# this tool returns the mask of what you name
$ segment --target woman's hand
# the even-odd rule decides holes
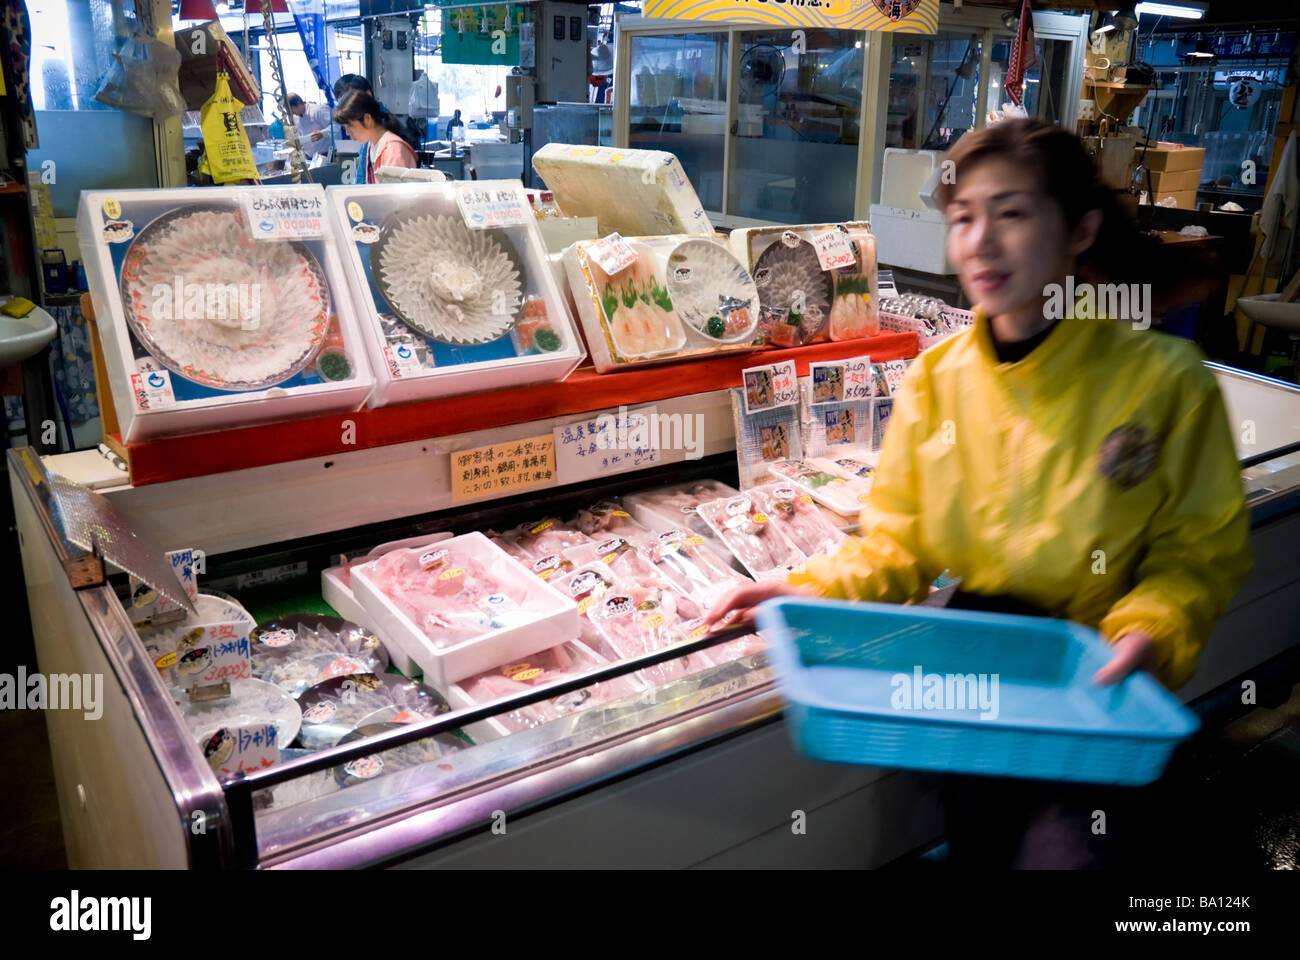
[[[1157,665],[1155,649],[1153,638],[1147,633],[1142,631],[1132,631],[1119,637],[1112,646],[1113,654],[1108,663],[1095,673],[1093,680],[1095,684],[1103,686],[1113,685],[1121,681],[1137,670],[1144,670],[1154,673]]]
[[[816,596],[815,590],[807,587],[790,585],[781,579],[743,584],[733,589],[719,599],[706,615],[706,620],[717,628],[747,625],[752,626],[754,622],[753,608],[764,601],[784,596]],[[718,622],[729,613],[734,615],[725,623]]]

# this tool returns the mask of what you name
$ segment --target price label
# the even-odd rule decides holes
[[[490,188],[467,184],[460,187],[457,192],[457,203],[465,223],[471,229],[503,228],[524,225],[533,217],[521,189],[496,187]]]
[[[209,624],[192,629],[182,635],[177,644],[177,673],[183,687],[206,686],[228,681],[251,678],[248,630],[246,623],[232,621]]]
[[[818,257],[822,269],[827,271],[852,267],[858,263],[847,233],[841,226],[836,228],[815,233],[811,236],[810,241]]]
[[[286,190],[262,187],[256,191],[247,193],[242,197],[242,207],[253,237],[259,240],[300,240],[320,238],[325,235],[323,194],[318,195],[313,191]]]
[[[392,379],[400,379],[419,374],[421,370],[421,365],[413,347],[408,343],[386,344],[384,350],[385,361]]]
[[[141,358],[137,361],[138,371],[130,377],[132,391],[136,409],[143,411],[152,410],[175,404],[176,398],[171,384],[169,371],[157,368],[152,358]]]
[[[200,737],[198,741],[205,758],[214,772],[223,777],[250,770],[262,769],[271,766],[279,761],[278,732],[274,724],[257,723],[220,728]]]
[[[906,362],[902,360],[885,361],[881,366],[888,390],[889,397],[895,396],[904,379],[907,368]]]
[[[634,264],[638,258],[637,251],[618,234],[614,232],[594,243],[589,249],[589,255],[605,274],[612,276]]]

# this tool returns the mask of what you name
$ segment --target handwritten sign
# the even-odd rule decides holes
[[[854,266],[858,263],[846,231],[841,225],[833,229],[819,231],[812,234],[810,241],[818,257],[822,270],[842,269]]]
[[[863,356],[844,360],[816,362],[810,364],[812,391],[810,406],[818,406],[829,404],[870,400],[873,395],[873,380],[870,357]]]
[[[509,492],[556,483],[555,435],[547,434],[468,450],[451,452],[451,481],[453,502],[498,496]]]
[[[278,732],[274,724],[259,723],[220,728],[199,738],[198,742],[212,770],[224,778],[244,771],[262,769],[271,766],[279,761]]]
[[[614,232],[596,242],[588,249],[588,253],[605,274],[613,276],[635,263],[638,258],[637,252],[618,233]]]
[[[798,383],[793,360],[780,363],[744,369],[742,373],[744,403],[747,414],[794,405],[798,403]]]
[[[558,483],[565,484],[590,479],[603,475],[637,469],[657,462],[660,439],[658,417],[652,407],[631,411],[621,408],[618,412],[554,428]]]
[[[323,196],[310,192],[261,187],[242,196],[243,211],[255,240],[297,240],[319,238],[325,235]]]
[[[178,605],[165,598],[149,585],[133,575],[129,575],[130,599],[129,610],[133,624],[144,623],[162,614],[169,613],[181,609]],[[172,569],[191,603],[197,602],[198,591],[194,568],[195,564],[194,549],[171,551],[166,554]]]
[[[907,368],[906,362],[902,359],[887,361],[881,364],[883,374],[890,398],[895,396],[904,379]]]
[[[185,631],[177,641],[177,674],[184,687],[205,686],[252,677],[249,656],[248,624],[231,621],[198,626]]]
[[[500,228],[523,225],[533,218],[521,188],[489,188],[468,184],[460,187],[457,192],[457,203],[466,225],[471,229]]]

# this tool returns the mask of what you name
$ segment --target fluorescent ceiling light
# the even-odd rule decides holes
[[[1193,3],[1189,2],[1175,3],[1151,2],[1141,2],[1136,5],[1135,11],[1138,17],[1144,15],[1172,17],[1198,20],[1203,18],[1208,5],[1204,3]]]

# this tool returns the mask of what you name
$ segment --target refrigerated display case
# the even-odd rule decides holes
[[[47,673],[103,673],[103,717],[92,721],[70,710],[47,713],[69,863],[76,867],[368,867],[880,865],[926,844],[942,831],[933,782],[924,776],[889,770],[813,763],[791,750],[766,654],[749,648],[728,661],[716,651],[734,638],[697,637],[684,646],[598,667],[555,688],[531,688],[494,704],[478,702],[405,727],[385,726],[369,738],[286,759],[246,778],[222,781],[212,772],[117,595],[117,580],[77,589],[69,575],[84,553],[66,541],[49,497],[49,479],[72,454],[39,460],[29,449],[10,453],[9,469],[40,669]],[[700,460],[670,450],[653,466],[530,493],[458,504],[450,498],[446,452],[531,435],[595,415],[555,416],[426,441],[103,492],[126,523],[164,548],[193,545],[206,552],[203,586],[234,594],[259,619],[301,608],[323,612],[319,573],[345,555],[406,536],[506,528],[537,516],[569,516],[603,498],[706,478],[736,484],[735,441],[726,390],[660,398],[658,410],[702,416]],[[1292,545],[1300,529],[1300,388],[1215,366],[1239,442],[1252,518],[1256,568],[1217,630],[1183,699],[1201,697],[1285,654],[1300,636]],[[503,721],[537,701],[638,674],[691,652],[704,664],[673,678],[524,730]],[[432,737],[485,726],[497,735],[434,758],[417,744]],[[376,754],[390,759],[383,775],[367,779],[339,774],[340,768]]]

